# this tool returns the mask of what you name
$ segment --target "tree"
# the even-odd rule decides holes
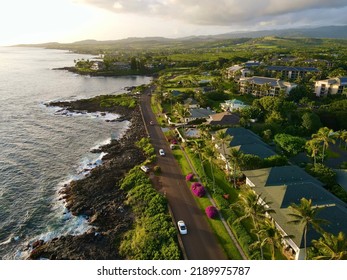
[[[191,142],[193,146],[192,149],[193,147],[193,151],[196,155],[197,153],[199,157],[199,162],[200,162],[204,178],[206,177],[206,173],[204,168],[203,161],[201,155],[202,146],[201,142],[196,141],[192,141],[194,142]]]
[[[216,132],[215,137],[218,144],[220,144],[223,152],[223,156],[227,159],[227,150],[230,146],[230,142],[232,141],[233,137],[230,135],[226,133],[226,129],[222,130],[220,130]],[[229,178],[229,164],[227,163],[226,165],[227,175]]]
[[[261,195],[259,195],[250,190],[242,193],[239,196],[240,199],[232,205],[232,207],[240,209],[243,215],[237,219],[232,223],[236,224],[246,219],[251,219],[253,226],[259,242],[260,242],[260,238],[259,233],[260,224],[266,219],[267,214],[276,212],[267,205],[272,204],[264,199],[266,198],[261,198]],[[261,257],[263,260],[263,249],[264,248],[260,247]]]
[[[261,225],[258,233],[260,237],[260,242],[258,241],[252,244],[253,246],[251,247],[263,247],[267,245],[270,246],[271,258],[273,260],[275,260],[275,250],[282,247],[282,243],[281,243],[283,239],[289,238],[289,236],[282,236],[277,228],[275,223],[274,221],[269,219],[265,219],[265,222]]]
[[[317,249],[318,253],[313,259],[318,260],[347,260],[347,240],[343,232],[338,232],[340,233],[336,236],[332,234],[325,232],[322,237],[318,240],[313,240],[312,242],[313,246]]]
[[[347,132],[346,130],[342,130],[341,132],[340,130],[340,136],[339,134],[340,139],[344,141],[345,143],[345,149],[347,149]]]
[[[334,78],[339,77],[347,76],[347,71],[344,69],[340,67],[340,68],[335,69],[329,73],[328,77],[330,78]]]
[[[304,233],[303,231],[304,239],[305,260],[307,257],[307,232],[312,226],[316,231],[321,232],[323,231],[319,225],[327,222],[327,221],[316,217],[318,213],[322,208],[312,206],[312,199],[307,200],[304,196],[300,201],[300,204],[291,204],[290,207],[293,213],[287,214],[294,219],[288,223],[297,224],[302,224],[304,228]]]
[[[211,142],[211,144],[209,145],[207,144],[204,149],[203,152],[205,156],[208,160],[210,165],[211,174],[212,178],[212,183],[213,191],[215,191],[215,180],[213,168],[213,159],[215,158],[216,154],[215,148],[214,147]]]
[[[331,143],[335,144],[335,140],[333,139],[334,135],[334,131],[333,130],[328,128],[329,127],[323,127],[319,129],[317,133],[312,135],[312,137],[321,143],[322,143],[323,148],[322,153],[322,163],[324,160],[326,148],[327,150],[329,146],[329,143]]]
[[[177,113],[181,120],[183,124],[184,126],[185,124],[185,118],[190,115],[189,114],[188,108],[187,108],[183,105],[179,103],[176,103],[175,108],[176,113]]]
[[[320,144],[316,139],[312,139],[308,141],[307,141],[305,145],[306,151],[312,155],[309,156],[313,157],[314,162],[314,166],[316,165],[317,161],[317,155],[320,149]]]
[[[290,155],[295,155],[299,153],[304,149],[306,141],[304,138],[299,137],[288,134],[280,133],[282,134],[276,134],[274,138],[274,139],[276,143],[279,147]]]
[[[236,187],[236,181],[237,173],[240,169],[242,156],[243,154],[242,152],[234,148],[230,147],[229,147],[227,155],[227,167],[229,164],[230,163],[232,167],[233,183],[235,189]]]
[[[322,124],[318,115],[314,113],[308,112],[306,112],[302,117],[302,124],[301,124],[304,129],[308,131],[308,133],[312,133],[318,130],[322,125]]]

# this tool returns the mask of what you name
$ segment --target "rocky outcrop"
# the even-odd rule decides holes
[[[39,241],[34,243],[33,249],[28,259],[40,259],[44,258],[53,259],[72,259],[76,260],[87,259],[99,260],[112,259],[120,259],[118,252],[118,248],[121,236],[132,227],[133,221],[133,217],[131,209],[124,204],[125,198],[125,193],[119,189],[119,182],[130,169],[144,161],[145,157],[140,149],[135,146],[135,142],[146,136],[146,133],[139,108],[131,109],[118,106],[111,108],[107,108],[106,111],[121,114],[131,121],[131,126],[124,137],[119,140],[112,140],[110,144],[101,147],[100,151],[107,153],[103,160],[103,164],[92,170],[88,176],[83,179],[72,182],[64,187],[60,192],[69,210],[74,215],[84,215],[92,227],[90,231],[78,236],[64,236],[45,242]],[[105,108],[101,108],[98,102],[94,99],[70,102],[55,102],[48,105],[59,106],[71,110],[84,110],[89,112],[104,111]]]

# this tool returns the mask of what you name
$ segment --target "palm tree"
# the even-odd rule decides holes
[[[227,157],[227,167],[229,164],[230,163],[232,167],[233,180],[234,188],[236,188],[236,183],[237,171],[241,170],[240,165],[243,153],[240,151],[234,148],[230,147],[228,150]]]
[[[312,243],[314,247],[318,250],[318,255],[313,258],[313,259],[320,260],[347,260],[347,240],[343,232],[338,232],[340,233],[336,236],[332,234],[328,233],[323,233],[323,237],[321,237],[318,241],[313,239]]]
[[[240,209],[243,215],[237,219],[233,223],[235,224],[241,222],[241,221],[250,218],[253,224],[254,230],[257,236],[259,244],[260,242],[259,229],[259,225],[264,221],[269,213],[274,213],[275,211],[268,206],[271,202],[266,202],[264,198],[262,200],[261,195],[257,194],[250,190],[242,193],[239,196],[240,199],[231,207]],[[261,257],[263,260],[263,249],[261,245],[260,248]]]
[[[210,143],[206,145],[203,151],[204,154],[207,159],[208,159],[210,166],[211,173],[213,185],[213,191],[215,191],[215,180],[213,168],[213,159],[214,159],[216,155],[216,151],[212,143]]]
[[[318,213],[322,208],[320,208],[312,206],[312,201],[311,199],[307,200],[307,199],[303,197],[300,201],[300,204],[291,204],[290,208],[291,208],[293,212],[288,215],[295,219],[291,221],[289,221],[289,223],[296,224],[303,224],[304,228],[304,233],[303,231],[304,239],[305,260],[307,257],[307,233],[311,226],[317,231],[319,232],[323,232],[322,227],[321,229],[320,224],[324,224],[328,222],[325,220],[316,218],[316,217]]]
[[[206,178],[206,173],[204,168],[203,161],[201,156],[202,144],[197,141],[193,141],[191,142],[193,146],[194,147],[192,147],[195,154],[198,154],[200,163],[201,165],[202,170],[204,178]]]
[[[290,236],[282,236],[278,229],[277,228],[275,223],[274,220],[270,219],[265,219],[265,223],[261,224],[260,229],[258,233],[261,241],[257,241],[251,245],[253,246],[251,247],[263,247],[267,245],[271,246],[270,247],[271,255],[271,259],[275,261],[275,249],[277,248],[281,248],[282,246],[282,240],[288,238],[290,238]]]
[[[345,150],[347,147],[347,131],[345,130],[344,130],[340,132],[340,137],[345,143]]]
[[[232,141],[233,137],[230,135],[226,133],[226,129],[222,130],[219,130],[215,135],[217,143],[218,143],[221,145],[223,152],[223,156],[225,157],[226,163],[226,167],[227,173],[228,179],[230,174],[229,169],[229,165],[227,161],[227,156],[226,151],[228,147],[229,149],[230,142]]]
[[[306,142],[306,149],[311,152],[311,157],[313,157],[314,161],[314,165],[316,165],[317,155],[320,149],[320,143],[315,139],[311,139],[311,140]]]
[[[333,139],[334,135],[334,131],[333,130],[328,128],[329,127],[323,127],[319,129],[317,133],[312,135],[312,138],[315,139],[321,143],[323,143],[322,159],[322,163],[324,160],[326,148],[327,150],[329,146],[329,143],[331,143],[335,144],[335,140]]]
[[[175,108],[176,113],[178,114],[181,119],[183,124],[183,129],[185,126],[185,119],[189,114],[189,112],[187,108],[183,105],[179,103],[176,103]]]

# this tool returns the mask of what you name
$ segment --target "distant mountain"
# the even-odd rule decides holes
[[[267,30],[244,32],[233,32],[212,36],[217,39],[242,38],[256,38],[269,36],[288,37],[298,37],[321,38],[346,39],[347,39],[347,25],[342,26],[325,26],[313,28],[303,28],[287,29],[271,30]]]
[[[342,26],[325,26],[313,28],[280,29],[278,30],[267,30],[244,32],[233,32],[216,35],[192,36],[173,39],[161,37],[132,37],[124,39],[99,41],[91,39],[74,42],[65,44],[53,42],[43,44],[19,45],[20,46],[30,46],[50,48],[67,49],[75,51],[90,53],[97,53],[101,50],[116,49],[130,50],[149,49],[172,47],[179,48],[192,48],[208,46],[221,43],[222,41],[228,40],[228,43],[239,44],[255,38],[277,37],[290,39],[311,38],[310,40],[318,40],[327,38],[336,39],[347,39],[347,25]],[[222,42],[224,45],[226,42]]]

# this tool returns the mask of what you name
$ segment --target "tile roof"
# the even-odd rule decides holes
[[[271,202],[270,207],[277,212],[271,215],[279,226],[287,233],[294,236],[292,239],[300,248],[304,248],[303,224],[295,225],[287,222],[294,220],[289,215],[292,211],[289,206],[293,203],[299,204],[302,197],[312,200],[313,205],[322,208],[317,216],[330,222],[328,225],[323,226],[324,229],[334,234],[343,231],[347,234],[347,211],[346,204],[329,192],[323,187],[323,183],[313,177],[297,166],[283,166],[254,170],[244,171],[245,176],[255,185],[254,191],[262,196],[267,202]],[[319,234],[313,230],[309,230],[307,234],[308,245],[310,245],[312,240],[319,238]]]
[[[272,71],[292,71],[309,72],[319,72],[319,70],[317,68],[313,67],[301,67],[283,66],[269,66],[265,69]]]

